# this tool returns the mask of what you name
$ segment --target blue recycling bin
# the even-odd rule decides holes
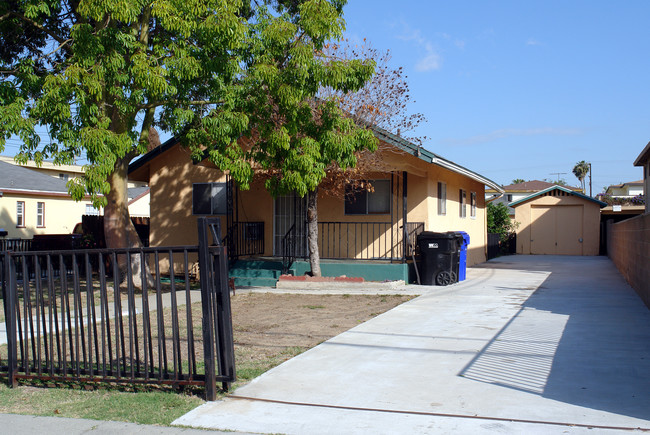
[[[464,281],[466,278],[467,252],[467,248],[470,243],[470,239],[469,234],[463,231],[455,232],[455,233],[460,243],[459,255],[458,272],[458,281]]]

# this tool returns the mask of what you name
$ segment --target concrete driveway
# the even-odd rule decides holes
[[[207,403],[173,422],[180,425],[261,433],[316,434],[397,433],[540,433],[627,433],[631,431],[650,431],[650,312],[618,273],[612,263],[605,257],[515,256],[499,258],[468,270],[468,281],[448,287],[428,287],[426,294],[350,330],[273,369],[240,389],[224,401]]]

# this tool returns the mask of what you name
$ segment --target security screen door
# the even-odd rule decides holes
[[[274,208],[274,256],[282,256],[282,240],[293,224],[295,223],[295,227],[296,258],[307,257],[307,238],[306,223],[307,197],[300,198],[294,194],[290,195],[279,196],[275,199]]]

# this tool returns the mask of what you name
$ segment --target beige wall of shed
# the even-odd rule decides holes
[[[567,196],[541,196],[519,205],[515,207],[515,220],[519,225],[517,231],[517,254],[531,254],[531,226],[533,218],[532,209],[535,207],[548,207],[583,206],[582,220],[583,234],[582,255],[598,255],[599,251],[600,219],[600,208],[598,204],[586,200],[573,195]],[[555,239],[552,227],[541,231],[548,231],[548,237]]]

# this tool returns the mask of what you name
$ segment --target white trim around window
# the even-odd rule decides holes
[[[467,216],[466,209],[467,204],[466,191],[463,189],[459,189],[459,215],[461,218],[465,218]]]
[[[438,215],[446,215],[446,204],[447,198],[446,187],[446,183],[438,181],[437,185],[438,189]]]
[[[25,226],[25,202],[23,201],[17,201],[16,212],[16,227],[19,228],[24,228]]]
[[[472,218],[476,218],[477,200],[477,196],[476,192],[471,192],[470,195],[470,217]]]
[[[44,228],[45,226],[45,202],[37,202],[37,228]]]

